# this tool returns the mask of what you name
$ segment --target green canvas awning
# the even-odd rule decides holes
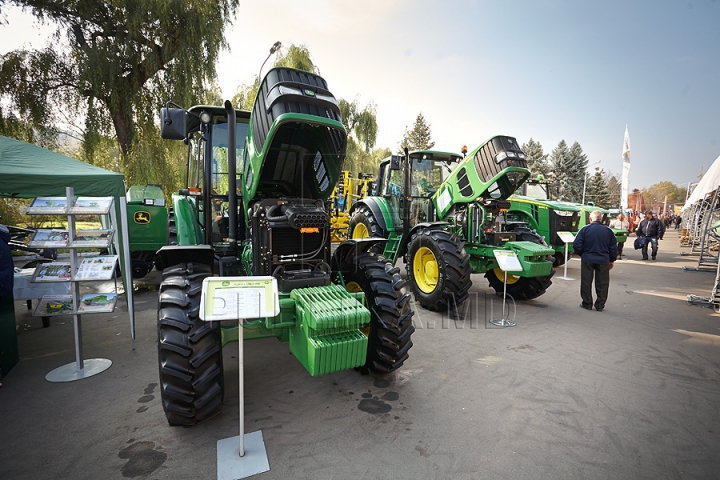
[[[116,237],[119,241],[119,255],[123,272],[130,271],[126,266],[131,264],[127,231],[127,211],[125,193],[125,180],[123,174],[106,170],[25,142],[6,137],[0,135],[0,197],[31,198],[53,196],[66,197],[68,187],[72,187],[74,196],[107,197],[114,197],[115,215],[117,219],[116,230]],[[131,275],[122,274],[128,305],[131,333],[134,348],[135,331],[132,280]]]
[[[125,195],[125,183],[123,174],[106,170],[25,142],[6,137],[0,135],[0,197],[34,198],[40,196],[65,196],[65,188],[69,186],[74,188],[75,196],[108,196],[119,197]]]

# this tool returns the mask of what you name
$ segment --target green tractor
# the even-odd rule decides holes
[[[565,202],[551,200],[550,190],[553,183],[543,179],[533,179],[525,182],[521,188],[522,194],[514,194],[509,198],[510,204],[507,214],[508,222],[513,225],[531,228],[543,237],[548,246],[554,250],[553,257],[553,266],[562,266],[565,262],[565,244],[556,232],[567,231],[575,234],[581,226],[581,210],[577,205]],[[568,247],[568,252],[573,252],[572,243]]]
[[[466,157],[460,154],[427,150],[408,152],[403,156],[391,156],[380,164],[376,195],[360,200],[352,207],[348,233],[350,239],[383,238],[389,240],[384,245],[378,244],[373,248],[394,262],[404,258],[409,281],[416,299],[425,308],[438,311],[461,303],[468,299],[472,273],[483,273],[497,293],[503,293],[504,274],[500,269],[493,252],[498,249],[514,251],[522,265],[522,271],[508,274],[507,293],[520,300],[533,299],[544,293],[551,283],[552,263],[546,258],[554,253],[537,233],[526,227],[507,224],[504,214],[511,204],[506,200],[525,180],[529,174],[524,154],[513,137],[495,136],[479,146]]]
[[[156,253],[160,248],[168,244],[168,213],[162,189],[157,185],[136,185],[129,188],[126,194],[128,222],[128,233],[132,263],[132,278],[137,279],[144,277],[155,267],[162,271],[162,266]]]
[[[289,343],[289,349],[312,376],[355,368],[363,372],[391,372],[402,366],[408,357],[413,330],[410,297],[398,269],[372,250],[382,239],[347,240],[331,251],[329,198],[341,172],[347,139],[337,102],[322,77],[290,68],[274,68],[263,78],[252,112],[235,110],[228,100],[223,107],[198,105],[187,110],[168,104],[161,112],[161,137],[185,141],[189,146],[187,187],[172,195],[172,228],[177,244],[165,246],[158,253],[164,268],[159,292],[158,327],[159,371],[163,409],[170,425],[191,425],[217,414],[221,410],[224,388],[222,346],[231,341],[273,337]],[[280,312],[277,316],[244,322],[242,326],[200,321],[199,310],[203,278],[216,274],[223,276],[272,276],[277,280]]]

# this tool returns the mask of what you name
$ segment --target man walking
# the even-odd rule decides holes
[[[609,273],[612,268],[617,257],[617,242],[614,232],[608,227],[602,224],[602,212],[597,210],[590,213],[590,219],[591,223],[580,229],[573,243],[574,252],[581,256],[581,286],[580,290],[582,301],[580,307],[591,311],[593,305],[592,286],[594,276],[596,299],[594,303],[595,309],[599,312],[603,311],[608,297],[609,285]]]
[[[651,250],[652,260],[656,260],[658,248],[658,240],[662,240],[664,235],[665,229],[662,222],[654,216],[652,212],[648,210],[645,213],[645,218],[640,223],[636,232],[638,237],[643,236],[647,238],[642,247],[642,260],[648,260],[648,242],[652,246]]]
[[[629,222],[621,212],[615,219],[611,221],[609,226],[613,229],[624,230],[629,231]],[[626,242],[618,242],[617,255],[617,259],[622,259],[622,255],[624,244]]]

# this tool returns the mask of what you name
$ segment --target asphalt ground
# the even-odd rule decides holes
[[[261,430],[271,470],[252,478],[265,479],[562,479],[707,479],[720,477],[720,316],[713,309],[687,305],[687,294],[709,296],[716,274],[683,270],[681,266],[697,266],[697,256],[682,256],[677,232],[670,230],[660,245],[658,261],[644,261],[628,242],[625,257],[611,272],[610,297],[603,313],[579,309],[579,260],[570,260],[567,281],[556,279],[543,297],[516,305],[510,316],[518,325],[502,329],[486,322],[500,313],[502,300],[493,295],[482,275],[476,275],[463,321],[416,307],[414,343],[407,363],[394,374],[364,376],[352,370],[311,378],[283,343],[270,339],[245,342],[246,433]],[[126,308],[122,305],[112,314],[83,315],[84,358],[110,358],[113,366],[98,375],[69,383],[46,382],[45,374],[75,360],[72,317],[53,317],[49,329],[27,311],[23,300],[15,302],[20,361],[3,380],[0,396],[0,479],[216,479],[216,441],[238,435],[238,376],[237,343],[224,348],[226,392],[222,414],[192,428],[168,427],[160,404],[155,323],[157,299],[152,275],[136,293],[137,337],[133,351]]]

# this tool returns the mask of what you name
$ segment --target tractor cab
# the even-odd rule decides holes
[[[425,150],[409,152],[409,175],[410,227],[423,222],[433,221],[435,214],[431,199],[440,187],[463,159],[460,154]],[[406,201],[404,171],[402,167],[403,157],[393,156],[381,162],[379,173],[378,184],[378,195],[388,199],[393,208],[391,209],[396,226],[402,227]]]
[[[173,212],[170,216],[170,227],[171,233],[177,232],[177,243],[181,245],[206,244],[211,245],[220,256],[231,253],[229,224],[230,210],[230,187],[231,183],[228,160],[228,113],[223,107],[202,105],[193,107],[186,111],[179,108],[164,108],[162,114],[162,124],[161,137],[168,139],[184,139],[189,146],[188,151],[186,178],[186,187],[179,192],[183,195],[174,197]],[[236,111],[235,145],[237,158],[241,158],[244,154],[250,112]],[[244,237],[244,225],[240,220],[234,238],[241,241]],[[184,208],[176,204],[180,201],[189,202],[193,208]],[[180,222],[176,221],[176,215],[192,216]],[[243,218],[241,207],[238,211],[238,218]]]

